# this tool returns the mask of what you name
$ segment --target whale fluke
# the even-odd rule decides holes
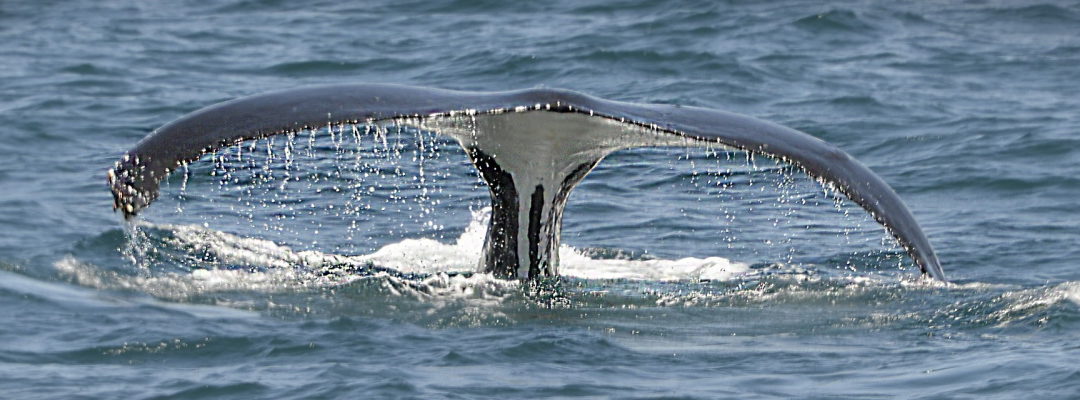
[[[492,198],[492,211],[481,264],[483,270],[503,277],[532,278],[557,275],[558,251],[562,214],[569,193],[607,154],[620,149],[645,146],[723,146],[781,159],[835,188],[865,209],[897,239],[925,274],[945,282],[943,270],[927,238],[896,192],[872,171],[831,144],[801,132],[747,116],[703,108],[615,102],[565,90],[537,89],[503,92],[468,92],[383,84],[356,84],[307,87],[256,95],[216,104],[188,114],[155,130],[122,157],[108,173],[115,206],[130,218],[157,198],[160,181],[180,165],[197,160],[203,154],[243,141],[331,125],[372,123],[391,120],[452,136],[459,141],[487,184]]]

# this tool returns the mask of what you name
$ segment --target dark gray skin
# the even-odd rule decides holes
[[[894,236],[926,274],[941,281],[946,280],[935,252],[911,213],[892,188],[865,166],[834,146],[802,132],[747,116],[703,108],[650,104],[636,104],[605,100],[566,90],[536,89],[502,92],[470,92],[381,84],[354,84],[297,88],[246,97],[217,104],[186,115],[157,129],[128,151],[109,173],[109,182],[115,201],[114,206],[130,218],[157,198],[159,182],[181,164],[197,160],[205,153],[246,140],[338,124],[364,123],[401,118],[442,116],[473,109],[478,114],[498,112],[513,113],[516,107],[527,107],[529,112],[577,113],[617,121],[695,140],[712,143],[780,159],[799,167],[810,175],[834,187],[865,209]]]

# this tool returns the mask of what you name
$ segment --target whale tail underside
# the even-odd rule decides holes
[[[800,168],[809,175],[836,189],[868,211],[905,249],[925,274],[945,282],[940,263],[925,234],[894,190],[868,168],[834,146],[802,132],[743,115],[702,108],[615,102],[564,90],[538,89],[504,92],[469,92],[380,84],[355,84],[300,88],[245,97],[204,108],[158,128],[123,155],[108,174],[115,207],[130,218],[156,199],[161,181],[180,165],[198,160],[203,154],[243,141],[326,126],[373,123],[391,120],[455,137],[465,150],[490,190],[492,211],[480,266],[483,271],[510,278],[535,278],[557,275],[559,241],[563,210],[570,192],[607,154],[620,149],[647,146],[721,146],[777,158]]]

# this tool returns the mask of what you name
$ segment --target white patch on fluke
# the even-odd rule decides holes
[[[421,128],[435,131],[455,137],[465,149],[477,149],[491,156],[501,169],[511,174],[518,201],[517,220],[517,278],[527,278],[531,267],[530,246],[536,245],[538,264],[550,269],[545,275],[554,276],[561,274],[553,266],[559,264],[561,253],[547,254],[545,249],[555,249],[561,229],[561,222],[548,223],[557,209],[553,205],[566,179],[583,165],[593,164],[614,151],[641,146],[674,146],[685,147],[702,144],[686,138],[609,120],[592,118],[576,113],[524,113],[516,115],[486,115],[467,118],[433,118],[422,122]],[[540,224],[536,244],[530,243],[530,216],[538,211]],[[542,195],[534,199],[538,187],[544,188]],[[537,103],[534,108],[539,111],[544,105]],[[540,205],[533,204],[540,199]]]

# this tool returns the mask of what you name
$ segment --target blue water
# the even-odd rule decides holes
[[[0,341],[0,398],[909,398],[1080,398],[1080,219],[1075,209],[1080,185],[1080,2],[843,2],[655,2],[639,0],[592,2],[294,2],[233,0],[221,2],[0,2]],[[306,84],[381,82],[484,91],[556,86],[623,101],[693,105],[742,113],[794,127],[835,144],[879,173],[905,200],[940,255],[950,286],[919,279],[917,268],[862,210],[780,164],[725,151],[646,149],[614,153],[575,190],[565,216],[566,279],[526,285],[452,271],[469,270],[470,227],[482,226],[487,192],[453,141],[411,128],[386,127],[386,148],[368,131],[358,145],[326,130],[222,150],[170,178],[160,199],[132,226],[113,213],[104,173],[120,155],[157,126],[209,104],[245,95]],[[296,151],[288,166],[280,155],[287,145]]]

